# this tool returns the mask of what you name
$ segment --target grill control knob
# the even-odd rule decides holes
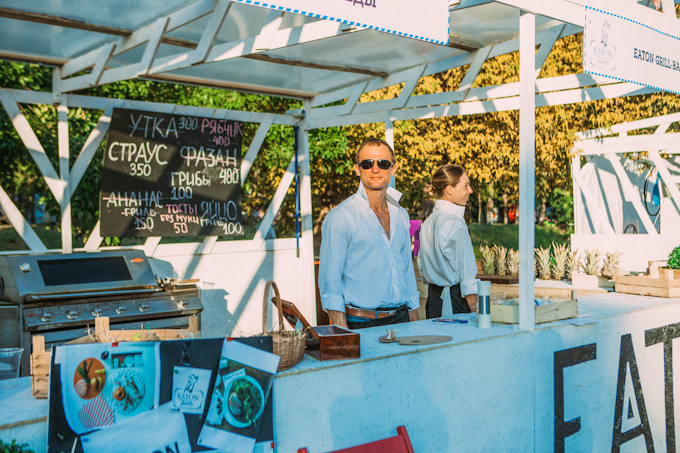
[[[19,267],[20,271],[26,273],[31,271],[31,267],[30,264],[25,262],[25,263],[20,264]]]
[[[102,309],[98,308],[93,308],[91,312],[92,316],[96,317],[101,316],[102,312]]]
[[[126,307],[122,306],[118,306],[115,310],[117,314],[122,315],[126,313]]]
[[[177,304],[178,308],[182,309],[186,309],[188,305],[189,304],[185,301],[180,300]]]
[[[45,312],[41,314],[40,319],[41,321],[46,323],[51,321],[52,319],[52,314],[49,312]]]
[[[75,310],[71,310],[66,313],[66,315],[67,319],[72,320],[77,319],[79,315],[77,311]]]
[[[141,304],[138,306],[138,310],[142,313],[148,313],[149,311],[149,305],[147,304]]]

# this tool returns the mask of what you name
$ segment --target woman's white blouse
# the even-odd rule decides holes
[[[460,283],[462,296],[478,293],[476,276],[478,271],[473,248],[467,225],[464,220],[465,207],[443,200],[436,200],[433,212],[423,223],[420,235],[420,249],[418,257],[418,266],[424,281],[443,287],[449,287]]]

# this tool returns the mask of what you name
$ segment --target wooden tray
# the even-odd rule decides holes
[[[98,342],[103,343],[123,341],[161,341],[192,338],[200,338],[200,332],[198,328],[198,317],[189,317],[189,328],[185,330],[175,329],[133,330],[110,330],[109,317],[96,317],[95,322],[95,329],[92,334],[71,341],[65,344],[84,344]],[[35,398],[42,399],[48,398],[49,380],[49,374],[51,363],[51,355],[52,349],[46,351],[44,337],[36,335],[32,339],[32,352],[30,358],[32,393]]]
[[[680,271],[665,268],[661,268],[655,271],[654,268],[647,276],[636,276],[623,274],[617,269],[615,292],[647,296],[652,296],[670,298],[676,298],[680,297]]]
[[[360,334],[350,330],[335,325],[323,326],[311,327],[319,338],[320,345],[318,350],[306,350],[307,354],[321,361],[328,360],[355,359],[360,357]]]
[[[578,299],[569,299],[542,306],[535,306],[535,324],[547,323],[565,319],[576,318],[578,315]],[[509,305],[491,305],[491,318],[493,323],[514,324],[519,324],[519,306]]]
[[[476,277],[482,281],[489,281],[493,283],[502,284],[515,284],[519,283],[519,275],[496,275],[482,274],[478,274]]]

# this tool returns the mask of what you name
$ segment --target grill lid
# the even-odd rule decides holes
[[[4,280],[4,291],[0,290],[0,299],[17,303],[29,300],[43,300],[70,295],[74,297],[84,294],[92,295],[107,292],[120,292],[125,293],[158,291],[159,287],[148,260],[142,250],[124,250],[108,252],[61,254],[0,256],[0,280]]]

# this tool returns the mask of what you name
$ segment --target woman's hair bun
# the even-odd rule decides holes
[[[436,196],[436,190],[432,184],[430,183],[428,183],[423,189],[426,194],[432,197]]]

